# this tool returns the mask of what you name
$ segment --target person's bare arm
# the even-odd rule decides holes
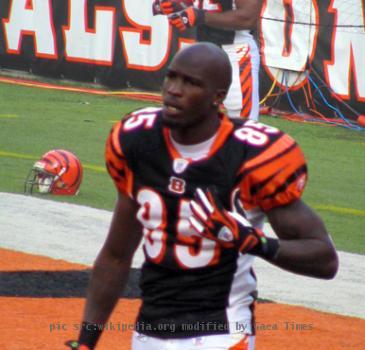
[[[228,11],[220,12],[205,12],[204,20],[206,25],[209,26],[221,29],[233,30],[256,29],[259,19],[261,9],[262,5],[262,0],[236,0],[236,9]]]
[[[332,241],[320,217],[300,199],[288,205],[275,208],[268,212],[267,216],[272,227],[279,238],[279,248],[276,254],[272,259],[268,260],[275,265],[292,272],[299,274],[320,278],[329,279],[334,277],[338,269],[338,257]]]
[[[110,315],[119,297],[120,292],[126,285],[133,255],[139,244],[142,234],[141,224],[136,219],[137,204],[127,196],[119,195],[115,208],[108,236],[95,262],[87,294],[87,299],[83,319],[85,322],[102,324],[106,322]]]

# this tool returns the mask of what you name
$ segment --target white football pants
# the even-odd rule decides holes
[[[254,350],[255,342],[255,336],[251,336],[243,333],[212,335],[197,337],[177,339],[164,339],[147,336],[134,332],[132,339],[132,350]]]
[[[257,45],[254,39],[247,38],[245,42],[241,44],[223,45],[222,47],[229,57],[232,67],[232,83],[225,100],[223,102],[225,108],[226,108],[228,116],[232,118],[246,118],[254,120],[258,120],[259,116],[259,79],[260,57]]]

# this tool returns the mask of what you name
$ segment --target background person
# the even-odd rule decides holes
[[[258,121],[259,115],[259,77],[260,57],[258,48],[252,34],[257,28],[262,4],[262,0],[199,0],[195,1],[181,0],[155,0],[152,7],[155,15],[160,14],[168,15],[170,24],[182,31],[192,27],[196,27],[196,37],[198,41],[214,43],[223,48],[229,56],[232,67],[232,83],[223,103],[227,111],[228,116],[232,118],[247,118]],[[185,7],[187,3],[195,6]]]

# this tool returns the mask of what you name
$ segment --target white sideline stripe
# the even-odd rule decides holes
[[[95,258],[105,239],[111,218],[111,212],[73,204],[63,203],[16,194],[0,193],[0,247],[28,253],[41,255],[87,265],[92,265]],[[286,272],[259,259],[255,259],[255,269],[258,279],[260,297],[284,303],[306,306],[314,309],[352,316],[365,318],[365,260],[363,255],[340,252],[340,271],[334,280],[326,281],[299,276]],[[143,261],[143,253],[139,247],[133,262],[133,267],[138,268]],[[265,225],[266,231],[271,228]]]

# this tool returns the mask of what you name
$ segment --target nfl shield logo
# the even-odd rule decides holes
[[[186,159],[180,158],[176,158],[178,159],[174,159],[173,165],[173,169],[176,174],[180,174],[184,172],[186,169],[189,163],[190,162]]]

